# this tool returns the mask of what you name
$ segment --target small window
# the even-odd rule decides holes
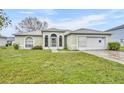
[[[59,46],[62,47],[62,36],[59,36]]]
[[[45,38],[45,47],[48,47],[48,35],[46,35]]]
[[[103,41],[99,40],[99,44],[100,43]]]

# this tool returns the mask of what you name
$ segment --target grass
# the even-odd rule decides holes
[[[124,47],[122,47],[121,46],[120,51],[123,51],[124,53]]]
[[[86,83],[84,84],[95,83],[113,83],[124,83],[124,65],[114,62],[110,61],[91,55],[81,52],[65,52],[51,53],[51,51],[49,50],[15,50],[10,47],[6,49],[0,49],[0,83],[32,83],[51,84],[64,84],[81,84]]]

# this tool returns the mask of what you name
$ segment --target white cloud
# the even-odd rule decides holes
[[[25,14],[35,14],[40,13],[44,15],[48,15],[46,16],[51,15],[56,15],[57,13],[55,10],[51,9],[39,9],[37,10],[27,10],[21,11],[18,13]]]
[[[8,27],[3,29],[0,34],[4,36],[12,36],[12,34],[16,33],[15,28],[14,26],[10,26]]]
[[[22,11],[18,13],[25,14],[34,14],[34,12],[28,11]]]
[[[66,21],[62,20],[58,22],[54,22],[56,21],[50,19],[46,17],[47,18],[41,18],[41,20],[44,20],[48,22],[50,28],[51,27],[62,28],[66,29],[70,29],[74,30],[80,28],[87,27],[93,25],[97,25],[105,23],[106,20],[105,15],[99,14],[100,15],[96,15],[82,16],[82,17],[70,20],[64,20]]]
[[[124,16],[124,15],[116,15],[112,17],[116,19],[123,18]]]
[[[123,9],[115,9],[108,11],[106,14],[109,19],[116,19],[123,18],[124,16],[124,11],[121,10]]]
[[[47,15],[56,15],[58,13],[53,9],[45,9],[41,10],[38,12],[46,14]]]
[[[122,11],[118,10],[112,10],[105,12],[101,14],[92,15],[84,16],[77,18],[72,18],[74,19],[69,18],[65,18],[67,17],[60,19],[59,19],[56,21],[51,19],[50,20],[48,16],[51,15],[55,15],[58,13],[54,10],[50,9],[41,9],[43,10],[38,10],[33,12],[39,12],[47,16],[45,17],[44,18],[42,17],[43,18],[40,17],[41,20],[44,20],[48,22],[50,28],[51,27],[62,28],[75,30],[76,29],[85,27],[87,28],[91,26],[104,24],[108,22],[107,21],[110,19],[108,18],[116,19],[124,16],[118,13]],[[26,12],[25,10],[24,14]],[[28,12],[27,13],[28,15]]]

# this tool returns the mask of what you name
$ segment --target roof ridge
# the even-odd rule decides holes
[[[100,30],[91,29],[87,28],[81,28],[73,31],[85,30],[92,31],[100,32]]]
[[[107,30],[106,29],[106,33],[108,31],[115,30],[119,29],[124,28],[124,24],[122,24],[118,26],[114,26],[114,27]]]

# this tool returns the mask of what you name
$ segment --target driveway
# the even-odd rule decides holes
[[[82,51],[88,53],[88,54],[92,54],[97,56],[100,57],[110,60],[118,62],[124,64],[124,52],[116,51],[102,50],[95,50],[91,51],[87,50],[89,51]]]

